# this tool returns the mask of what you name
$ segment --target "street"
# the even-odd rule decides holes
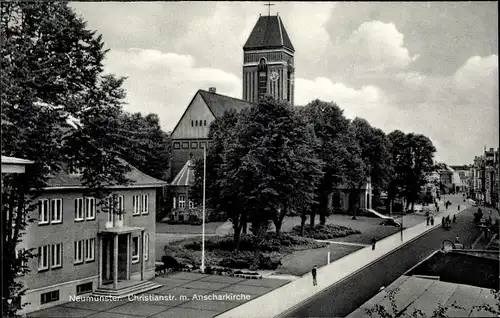
[[[343,281],[336,284],[300,306],[284,315],[284,317],[345,317],[376,294],[381,286],[387,286],[415,265],[440,248],[444,238],[453,241],[458,234],[463,244],[472,244],[480,234],[478,229],[473,226],[473,214],[478,208],[471,208],[457,216],[457,223],[452,225],[450,230],[439,228],[435,229],[386,256],[380,260]],[[452,204],[456,209],[456,203]]]

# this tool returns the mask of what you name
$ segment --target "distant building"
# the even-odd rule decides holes
[[[18,248],[23,249],[33,248],[38,256],[28,261],[30,272],[20,278],[28,290],[19,303],[30,302],[21,312],[22,314],[51,307],[69,301],[71,296],[93,293],[104,295],[118,295],[143,292],[160,286],[151,282],[145,282],[154,277],[155,267],[155,244],[156,188],[165,186],[165,182],[151,177],[133,167],[125,176],[133,182],[129,185],[110,187],[114,200],[106,199],[102,207],[98,207],[97,200],[87,194],[87,189],[82,185],[80,172],[63,163],[61,171],[52,176],[37,197],[38,208],[31,217],[38,219],[27,227],[26,232]],[[105,208],[111,205],[124,214],[116,214]]]
[[[500,149],[489,148],[489,150],[485,150],[483,154],[475,157],[471,170],[470,181],[471,186],[470,193],[471,197],[487,205],[500,209],[499,195],[500,191]]]

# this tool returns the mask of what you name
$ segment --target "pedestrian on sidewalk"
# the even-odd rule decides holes
[[[439,213],[439,206],[436,207],[437,213]]]
[[[376,240],[374,236],[372,239],[372,250],[375,250]]]
[[[430,216],[427,216],[426,221],[426,225],[429,226],[430,222]]]
[[[434,218],[432,215],[430,219],[431,226],[435,225],[434,224]]]
[[[442,228],[445,228],[446,222],[446,218],[444,217],[442,217]]]
[[[313,286],[316,286],[317,284],[317,267],[315,264],[312,270]]]
[[[458,234],[455,238],[455,244],[460,244],[460,240]]]
[[[456,219],[456,215],[454,215],[453,218],[453,223],[456,223],[457,217]]]
[[[459,212],[460,210],[460,205],[457,206],[458,210]]]

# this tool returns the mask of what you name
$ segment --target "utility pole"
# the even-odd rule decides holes
[[[203,149],[204,149],[204,154],[203,185],[203,196],[202,217],[202,253],[201,268],[201,272],[205,274],[205,199],[206,179],[206,144]]]

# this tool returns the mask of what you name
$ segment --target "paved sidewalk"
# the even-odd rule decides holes
[[[371,246],[360,249],[323,267],[318,269],[318,285],[313,287],[311,274],[307,274],[296,280],[280,288],[275,289],[264,296],[257,298],[217,316],[221,318],[248,317],[275,317],[296,306],[345,278],[374,262],[391,252],[406,244],[433,229],[441,226],[441,218],[451,215],[463,212],[470,206],[465,206],[458,212],[453,205],[447,210],[441,212],[435,216],[435,222],[434,226],[427,226],[425,221],[403,231],[403,242],[399,232],[377,242],[375,250],[372,250]]]

